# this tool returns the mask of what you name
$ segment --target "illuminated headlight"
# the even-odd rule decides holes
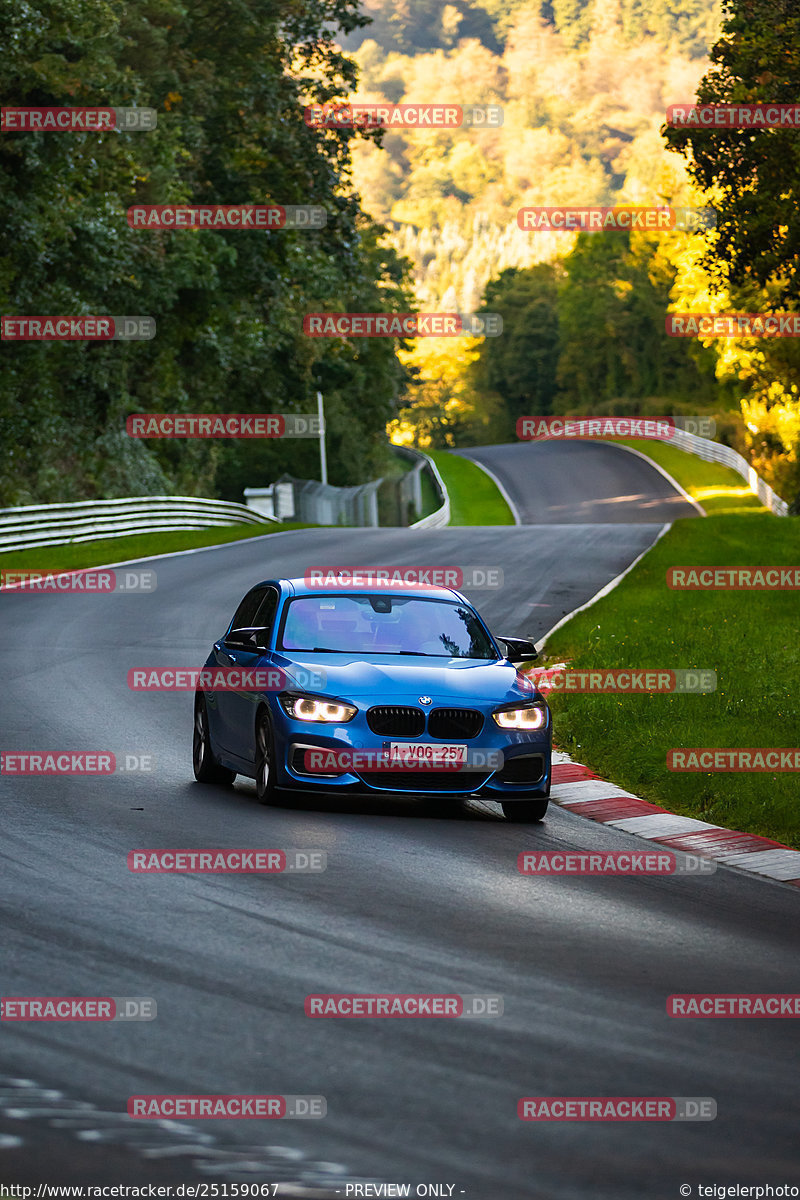
[[[547,710],[542,706],[537,704],[523,707],[500,710],[492,714],[495,723],[503,729],[523,731],[531,731],[543,728],[547,722]]]
[[[279,699],[284,711],[291,717],[298,720],[309,722],[330,723],[342,723],[350,721],[357,714],[357,708],[353,706],[342,702],[309,695],[296,695],[282,694]]]

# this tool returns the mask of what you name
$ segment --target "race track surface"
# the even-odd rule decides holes
[[[697,511],[652,465],[623,447],[605,442],[548,440],[539,442],[522,442],[464,450],[459,453],[488,467],[505,488],[518,510],[523,524],[646,523],[661,523],[698,515]]]
[[[797,951],[797,893],[786,886],[722,870],[707,878],[529,878],[515,870],[520,849],[642,848],[634,838],[552,806],[542,826],[510,826],[492,804],[472,803],[441,815],[414,799],[313,801],[262,809],[246,779],[227,790],[193,783],[190,757],[191,693],[130,693],[125,680],[130,667],[199,667],[247,587],[263,577],[300,574],[312,564],[487,564],[504,570],[503,589],[471,593],[495,632],[538,636],[629,564],[659,533],[654,524],[578,524],[498,529],[299,531],[153,562],[159,585],[151,595],[2,595],[4,749],[102,750],[154,757],[154,771],[99,778],[3,778],[3,995],[154,996],[158,1019],[131,1024],[1,1024],[0,1034],[0,1172],[14,1182],[294,1181],[307,1189],[279,1195],[344,1196],[347,1181],[450,1184],[455,1198],[503,1200],[672,1200],[681,1184],[797,1182],[796,1032],[787,1020],[671,1020],[664,1007],[671,992],[788,992],[787,964]],[[194,1122],[179,1129],[127,1128],[117,1116],[133,1093],[322,1093],[329,1108],[325,1120]],[[328,871],[317,875],[133,875],[125,864],[132,848],[217,847],[321,848],[328,856]],[[302,1007],[309,992],[500,993],[505,1015],[493,1020],[309,1020]],[[521,1123],[515,1105],[524,1096],[714,1096],[720,1113],[709,1123]],[[23,1103],[15,1078],[62,1094]]]

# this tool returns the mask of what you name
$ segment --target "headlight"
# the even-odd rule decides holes
[[[282,694],[279,698],[284,711],[291,717],[302,721],[326,723],[342,723],[350,721],[357,714],[357,708],[344,702],[307,695],[300,695]]]
[[[543,728],[547,721],[547,710],[542,706],[537,704],[523,707],[500,710],[492,714],[495,723],[502,728],[508,730],[531,731]]]

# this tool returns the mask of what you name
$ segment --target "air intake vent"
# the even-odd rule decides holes
[[[418,737],[425,729],[425,716],[421,709],[410,706],[376,706],[369,709],[366,715],[369,728],[375,733],[381,735],[403,737]]]
[[[431,737],[439,739],[448,739],[463,740],[475,738],[480,732],[483,726],[483,715],[479,710],[454,708],[439,708],[431,711],[428,720],[428,731]]]

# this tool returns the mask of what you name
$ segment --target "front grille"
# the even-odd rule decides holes
[[[425,729],[425,716],[422,710],[416,707],[408,706],[396,706],[386,705],[372,707],[367,712],[366,717],[368,725],[372,732],[380,735],[393,736],[418,737]]]
[[[480,711],[472,709],[450,708],[439,708],[431,711],[428,720],[428,731],[430,736],[440,739],[470,739],[476,737],[480,732],[483,726],[483,715]]]
[[[535,784],[541,781],[544,773],[544,756],[540,754],[525,755],[507,759],[497,777],[500,782],[511,784]]]
[[[451,769],[442,771],[426,770],[416,772],[384,771],[379,772],[367,771],[359,772],[359,777],[369,786],[383,791],[424,793],[429,792],[441,792],[470,793],[479,789],[488,777],[486,771],[456,771]]]

